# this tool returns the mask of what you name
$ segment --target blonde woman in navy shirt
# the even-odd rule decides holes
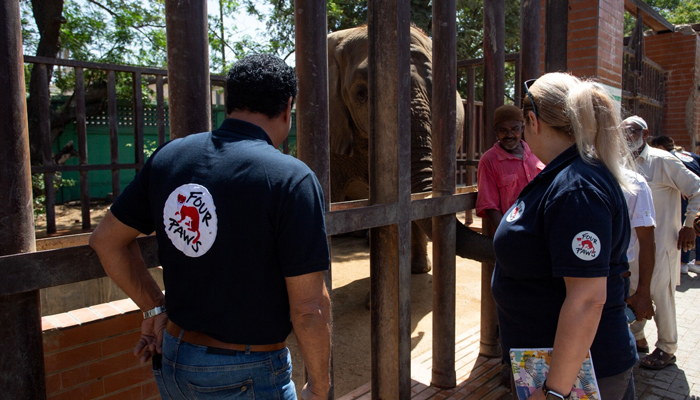
[[[590,349],[602,400],[634,399],[633,367],[638,359],[624,312],[624,286],[621,274],[628,270],[626,251],[631,234],[628,212],[622,190],[634,190],[623,176],[622,165],[631,165],[629,152],[621,126],[619,108],[601,86],[561,73],[553,73],[525,83],[526,93],[523,111],[525,119],[524,137],[534,154],[547,166],[523,191],[502,220],[494,239],[497,262],[492,283],[493,294],[498,307],[501,341],[506,363],[510,348],[554,347],[548,378],[540,391],[536,391],[531,398],[553,400],[568,398],[579,370]]]

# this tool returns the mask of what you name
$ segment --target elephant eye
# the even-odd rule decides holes
[[[362,85],[358,85],[355,89],[354,92],[354,96],[357,102],[361,103],[365,103],[368,99],[368,92],[366,87]]]

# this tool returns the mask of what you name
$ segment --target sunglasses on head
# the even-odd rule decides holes
[[[531,102],[533,109],[533,111],[537,119],[539,119],[539,116],[537,110],[536,105],[532,96],[529,90],[529,87],[538,79],[531,79],[524,82],[524,87],[527,95]]]

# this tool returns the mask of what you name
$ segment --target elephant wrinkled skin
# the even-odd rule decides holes
[[[331,197],[332,202],[344,201],[351,191],[354,198],[367,198],[368,181],[368,134],[369,112],[368,91],[367,26],[337,31],[328,36],[328,56],[330,135]],[[411,191],[415,193],[432,190],[432,142],[431,127],[432,63],[432,41],[419,28],[411,27]],[[458,222],[456,235],[457,241],[456,246],[458,256],[491,263],[495,260],[491,239],[480,235]],[[426,273],[431,267],[426,248],[427,238],[432,236],[431,219],[413,221],[411,231],[411,268],[413,273]],[[464,120],[464,110],[458,93],[456,108],[458,140],[460,139]]]

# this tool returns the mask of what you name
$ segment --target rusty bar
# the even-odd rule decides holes
[[[58,172],[75,171],[90,171],[107,170],[111,170],[115,168],[120,169],[134,169],[138,167],[138,165],[134,163],[129,163],[127,164],[119,164],[115,165],[111,164],[91,165],[61,165],[39,166],[32,166],[31,169],[32,173]]]
[[[389,225],[395,223],[398,217],[398,206],[396,202],[392,204],[379,204],[362,208],[333,211],[326,214],[326,227],[328,235],[335,235],[365,229],[375,228]]]
[[[433,197],[449,197],[455,193],[456,111],[456,7],[455,0],[433,0],[433,82],[432,105],[433,170]],[[433,235],[433,339],[432,376],[431,385],[442,388],[453,388],[456,384],[455,355],[455,341],[456,247],[456,220],[452,214],[433,217],[432,225]]]
[[[118,123],[118,113],[116,99],[116,81],[115,72],[111,70],[107,72],[108,78],[108,111],[109,123],[110,145],[110,159],[112,166],[112,198],[115,199],[120,193],[120,174],[118,166],[119,160]]]
[[[520,59],[516,59],[514,67],[514,105],[520,107],[522,102],[522,90],[523,92],[521,73],[522,72],[521,63]]]
[[[87,165],[88,163],[86,116],[85,102],[84,73],[83,68],[79,67],[75,69],[75,90],[76,112],[76,126],[78,139],[79,165]],[[88,171],[80,171],[79,179],[80,181],[81,205],[82,223],[82,230],[91,230],[89,186],[89,176]]]
[[[166,25],[168,49],[168,78],[170,137],[172,139],[184,137],[190,134],[211,130],[211,96],[209,90],[210,82],[207,8],[207,1],[195,1],[165,0]]]
[[[399,203],[399,216],[393,225],[372,229],[370,236],[371,326],[371,363],[372,367],[371,388],[372,399],[399,399],[410,398],[410,235],[409,184],[406,180],[408,142],[409,138],[399,132],[410,132],[410,8],[407,0],[392,0],[382,1],[372,0],[368,2],[369,126],[370,202],[374,204]]]
[[[156,108],[157,130],[157,136],[158,140],[157,145],[159,146],[165,143],[165,119],[164,102],[163,79],[163,75],[157,75],[156,80]]]
[[[140,166],[136,170],[137,173],[144,164],[144,117],[143,100],[141,88],[142,78],[141,72],[133,72],[133,114],[134,136],[134,142],[135,154],[134,163]]]
[[[35,247],[29,148],[24,68],[22,61],[22,44],[19,1],[5,1],[0,4],[0,81],[0,113],[3,119],[0,125],[0,218],[3,227],[0,231],[0,256],[9,254],[33,252]],[[46,394],[39,290],[7,296],[0,295],[0,376],[1,397],[9,399],[46,399]],[[4,269],[0,267],[3,274],[2,282],[16,283],[4,275]]]
[[[329,135],[328,85],[327,24],[326,2],[311,0],[294,0],[295,15],[296,67],[299,83],[296,114],[297,148],[297,157],[308,165],[315,173],[323,190],[325,202],[324,207],[325,211],[330,211],[330,171]],[[332,277],[330,269],[323,275],[328,292],[332,294]],[[333,357],[331,352],[331,387],[328,398],[334,399],[334,386]],[[283,145],[284,154],[289,154],[288,138]]]
[[[476,58],[474,59],[466,59],[457,61],[457,69],[462,68],[478,66],[483,66],[484,62],[484,58]],[[505,62],[514,62],[520,57],[520,53],[509,53],[505,55]]]
[[[16,295],[22,293],[36,291],[40,289],[99,278],[106,276],[104,271],[95,252],[87,245],[13,255],[0,256],[0,268],[3,272],[3,280],[0,280],[0,296]],[[158,249],[155,235],[137,238],[147,267],[151,268],[159,266]],[[37,330],[41,335],[41,327]]]
[[[41,133],[42,147],[42,166],[51,168],[53,166],[50,118],[50,100],[49,83],[46,65],[39,64],[35,66],[40,71],[37,75],[39,82],[39,109],[40,117],[39,128]],[[52,234],[56,232],[55,211],[55,194],[54,187],[55,175],[53,170],[49,170],[44,173],[43,179],[44,183],[46,228],[47,234]]]
[[[565,72],[567,69],[568,11],[568,0],[546,0],[545,42],[545,72]]]
[[[484,150],[491,148],[496,140],[493,132],[494,110],[503,104],[505,75],[505,57],[503,44],[505,40],[505,0],[493,0],[484,3],[484,58],[485,62],[484,77],[483,134]],[[491,292],[490,285],[493,268],[492,264],[482,263],[481,290],[481,329],[480,354],[490,357],[500,356],[500,347],[498,343],[496,308]],[[493,230],[487,218],[482,220],[484,234],[492,234]]]
[[[520,55],[519,59],[521,63],[521,78],[523,82],[532,79],[540,77],[540,57],[541,35],[541,1],[521,0],[520,26],[521,31],[520,44]],[[522,104],[516,103],[517,107]],[[520,86],[522,91],[522,83]],[[516,88],[518,87],[516,82]]]
[[[475,160],[477,151],[477,141],[476,122],[475,117],[476,113],[475,98],[475,67],[469,67],[467,74],[467,106],[465,114],[466,123],[465,124],[466,133],[468,136],[468,160]]]

